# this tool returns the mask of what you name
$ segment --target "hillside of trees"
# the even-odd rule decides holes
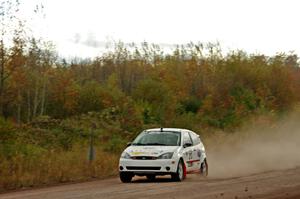
[[[204,129],[208,128],[233,129],[241,124],[251,116],[268,112],[281,113],[287,111],[299,101],[300,86],[298,56],[293,54],[279,54],[270,57],[259,54],[248,54],[242,51],[233,51],[223,56],[221,52],[219,45],[190,44],[179,46],[170,54],[163,53],[159,46],[146,43],[128,46],[123,43],[116,43],[114,49],[92,60],[83,60],[75,59],[68,62],[57,57],[55,51],[33,39],[28,42],[15,40],[11,49],[1,45],[0,108],[0,114],[4,121],[10,122],[17,126],[31,123],[42,118],[62,120],[79,117],[88,114],[108,115],[118,122],[121,129],[132,132],[144,125],[173,126],[187,126],[186,122],[190,121],[190,128]]]
[[[177,127],[190,129],[204,136],[217,131],[233,132],[253,118],[263,115],[274,118],[280,117],[291,110],[300,101],[300,73],[298,55],[291,53],[284,53],[268,56],[261,54],[249,54],[239,50],[223,53],[220,45],[216,44],[191,43],[177,46],[171,53],[167,53],[158,45],[146,43],[134,44],[116,43],[114,48],[96,58],[83,60],[79,59],[67,60],[58,57],[54,46],[49,42],[27,36],[24,32],[22,24],[14,32],[11,43],[7,44],[3,38],[0,41],[0,190],[63,182],[84,180],[93,177],[102,177],[116,174],[119,154],[129,141],[145,128],[156,127]],[[92,136],[96,150],[94,161],[88,161],[88,151]],[[2,36],[7,34],[2,30]]]

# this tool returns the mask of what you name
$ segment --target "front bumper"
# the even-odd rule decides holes
[[[159,175],[160,174],[162,175],[174,173],[177,171],[178,160],[170,159],[166,159],[146,160],[141,160],[125,159],[121,158],[119,164],[119,171],[122,172],[130,172],[136,174],[155,174]]]

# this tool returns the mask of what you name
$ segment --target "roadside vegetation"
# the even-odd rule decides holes
[[[99,178],[115,175],[120,151],[125,147],[127,142],[134,138],[142,129],[154,127],[169,127],[188,128],[204,136],[220,131],[230,133],[257,117],[264,117],[269,121],[278,119],[298,104],[300,97],[300,73],[298,55],[281,53],[271,56],[260,54],[249,54],[239,50],[223,53],[220,44],[190,43],[178,46],[170,53],[165,53],[160,46],[148,43],[136,44],[115,43],[114,47],[98,57],[88,60],[75,59],[67,60],[60,58],[51,43],[28,36],[25,25],[16,19],[19,25],[2,31],[0,43],[0,191],[11,189],[63,182],[86,180],[94,177]],[[91,138],[94,143],[95,150],[94,158],[90,159],[88,154]],[[10,41],[5,36],[9,31],[12,36]],[[3,15],[1,23],[5,23],[7,15]]]

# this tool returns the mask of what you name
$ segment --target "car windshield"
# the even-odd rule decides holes
[[[171,146],[180,146],[180,132],[160,131],[144,131],[146,132],[142,132],[133,142],[132,145],[152,145]]]

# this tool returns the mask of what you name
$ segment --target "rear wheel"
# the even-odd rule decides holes
[[[200,171],[201,175],[206,177],[207,175],[208,177],[208,164],[206,159],[206,157],[202,163],[201,162]]]
[[[156,177],[156,176],[152,174],[150,175],[146,175],[147,179],[151,181],[154,181]]]
[[[180,181],[184,180],[185,176],[185,168],[184,164],[182,160],[180,160],[178,164],[177,171],[177,172],[171,175],[172,179],[176,181]]]
[[[131,182],[133,175],[133,174],[126,172],[120,172],[119,175],[120,179],[123,183],[127,183]]]

